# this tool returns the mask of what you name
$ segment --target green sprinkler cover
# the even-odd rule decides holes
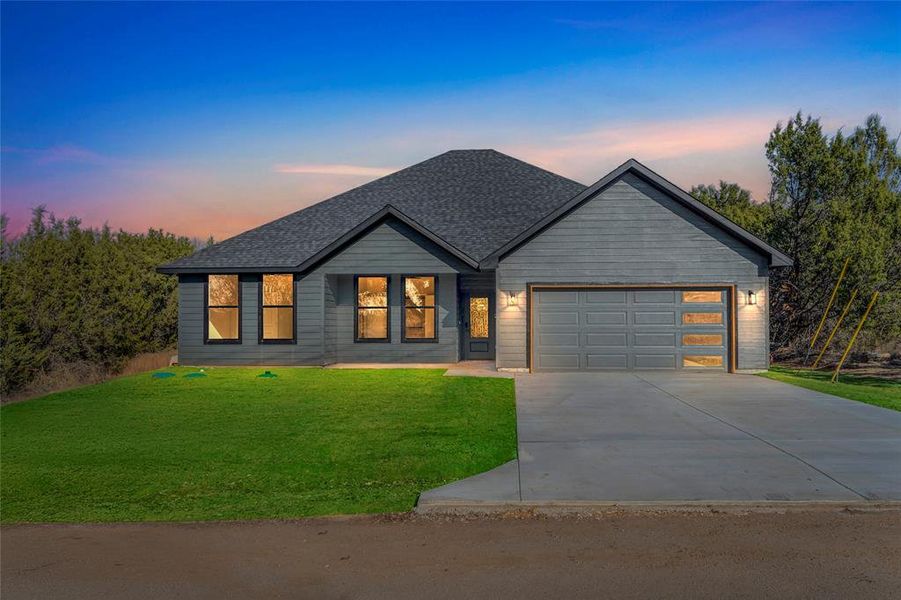
[[[273,378],[277,377],[277,375],[268,370],[263,373],[259,375],[258,376],[258,377],[267,378]]]
[[[206,377],[206,374],[201,372],[193,372],[185,375],[184,377],[189,378],[193,378]]]
[[[157,372],[152,374],[152,378],[159,379],[174,377],[175,375],[174,373],[170,372]]]

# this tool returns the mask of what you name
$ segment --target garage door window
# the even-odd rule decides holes
[[[723,336],[720,334],[683,334],[682,341],[683,346],[723,346]]]
[[[694,312],[686,312],[682,314],[682,324],[722,324],[723,320],[723,316],[721,312],[710,313]]]
[[[723,357],[720,355],[687,355],[683,357],[683,367],[722,367],[723,363]]]
[[[682,291],[682,303],[722,303],[722,291]]]

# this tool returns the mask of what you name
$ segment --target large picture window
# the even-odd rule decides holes
[[[355,281],[356,311],[356,341],[389,341],[389,309],[388,305],[389,289],[389,281],[387,276],[356,276]]]
[[[294,279],[292,274],[264,274],[262,277],[261,296],[261,342],[290,342],[294,340]]]
[[[402,278],[404,293],[403,341],[437,341],[436,276],[407,276]]]
[[[236,343],[240,341],[240,304],[239,281],[238,275],[208,275],[207,288],[207,342]]]

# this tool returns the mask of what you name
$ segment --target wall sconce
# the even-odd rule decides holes
[[[747,293],[747,304],[750,305],[756,305],[757,303],[757,299],[756,294],[753,290],[748,290]]]
[[[516,292],[512,291],[507,291],[507,306],[512,307],[517,306],[518,301]]]

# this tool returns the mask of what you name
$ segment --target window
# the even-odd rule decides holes
[[[207,288],[207,342],[232,343],[240,342],[240,315],[239,282],[238,275],[208,275]]]
[[[687,313],[682,314],[682,324],[722,324],[723,320],[722,313],[718,312],[712,313]]]
[[[262,278],[261,293],[261,335],[260,340],[264,342],[290,342],[294,340],[294,303],[293,296],[294,279],[292,274],[264,274]]]
[[[723,357],[720,355],[698,355],[694,356],[683,356],[683,367],[721,367],[723,364]]]
[[[388,276],[357,276],[355,280],[356,310],[356,341],[389,341]]]
[[[722,291],[682,291],[682,303],[722,303]]]
[[[722,346],[723,342],[723,336],[720,334],[683,334],[682,342],[683,346],[690,346],[694,345],[707,346]]]
[[[485,338],[489,338],[489,299],[486,297],[471,297],[469,305],[469,336],[474,339]]]
[[[407,341],[437,341],[437,318],[436,301],[437,289],[436,276],[407,276],[402,278],[404,293],[404,310],[403,333],[402,340]]]

